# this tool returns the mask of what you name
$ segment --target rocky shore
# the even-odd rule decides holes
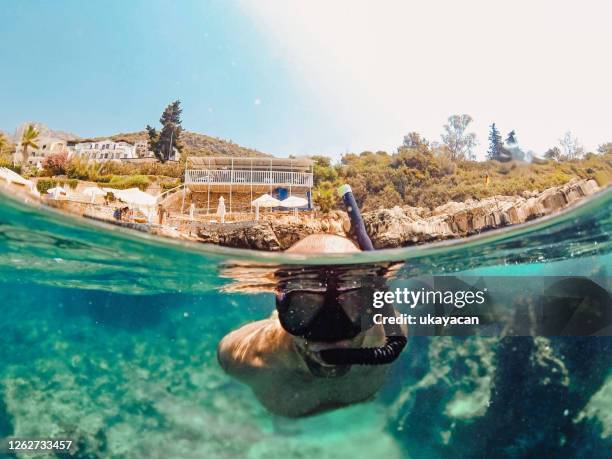
[[[243,222],[219,224],[199,224],[196,231],[199,242],[218,244],[223,246],[270,251],[279,251],[284,250],[305,237],[311,234],[325,233],[345,236],[350,227],[347,215],[341,212],[336,212],[322,218],[310,219],[297,219],[293,217],[286,217],[256,222]]]
[[[489,230],[522,223],[544,216],[553,214],[576,202],[598,191],[599,187],[594,180],[573,180],[565,185],[549,188],[541,192],[524,192],[522,196],[496,196],[480,200],[469,200],[465,202],[451,202],[432,209],[403,206],[363,213],[365,225],[376,249],[401,247],[428,242],[469,236]],[[326,233],[352,237],[347,213],[336,211],[320,218],[299,218],[288,216],[272,220],[218,224],[200,224],[195,231],[198,241],[232,247],[270,251],[282,251],[309,234]]]
[[[468,200],[464,202],[450,202],[432,209],[422,207],[400,206],[363,213],[365,226],[376,249],[395,248],[436,241],[466,237],[490,230],[522,223],[555,213],[600,190],[596,180],[575,179],[563,185],[549,188],[541,192],[528,191],[519,196],[495,196],[479,200]],[[44,200],[45,204],[74,214],[163,236],[238,248],[268,251],[283,251],[308,235],[324,233],[344,236],[355,239],[350,230],[350,222],[345,211],[336,211],[316,216],[263,214],[261,221],[245,221],[224,223],[188,222],[184,220],[175,226],[175,221],[165,225],[131,223],[113,220],[112,207],[96,206],[83,202]],[[12,187],[10,191],[28,201],[41,201],[38,197]]]
[[[534,192],[524,192],[522,196],[496,196],[480,200],[469,200],[463,203],[451,202],[431,210],[411,207],[394,207],[364,214],[364,223],[376,249],[399,247],[432,241],[464,237],[480,233],[489,230],[522,223],[541,217],[553,214],[581,199],[597,192],[600,188],[594,180],[573,180],[565,185],[549,188],[540,193]]]

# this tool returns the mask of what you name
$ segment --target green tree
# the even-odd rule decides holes
[[[612,142],[608,142],[599,146],[597,150],[600,153],[604,154],[608,153],[612,153]]]
[[[444,132],[441,136],[443,142],[448,148],[451,154],[451,159],[456,160],[468,159],[473,160],[474,158],[473,150],[476,145],[476,134],[466,132],[469,125],[473,120],[471,116],[465,114],[461,115],[453,115],[448,118],[448,123],[444,125]]]
[[[494,122],[490,127],[489,140],[489,149],[487,153],[489,159],[498,161],[502,159],[503,152],[503,148],[501,135]]]
[[[410,148],[416,148],[424,146],[428,147],[429,143],[427,139],[423,138],[418,132],[413,131],[404,136],[403,142],[401,147]]]
[[[28,158],[28,148],[38,149],[37,141],[39,136],[39,133],[33,125],[29,124],[24,130],[22,134],[20,142],[22,150],[22,162],[27,162]]]
[[[577,138],[572,135],[570,131],[566,131],[563,138],[559,139],[559,142],[563,150],[563,159],[574,159],[578,158],[582,156],[584,152],[583,148]]]
[[[509,132],[505,141],[508,145],[513,145],[518,144],[516,137],[516,135],[515,130],[513,130]]]
[[[159,133],[155,128],[148,125],[146,127],[149,139],[149,147],[159,161],[164,163],[171,158],[175,148],[179,151],[183,150],[180,141],[180,136],[183,130],[181,116],[182,110],[180,107],[180,101],[176,100],[167,106],[160,118],[160,123],[162,127]]]
[[[505,154],[509,155],[508,159],[512,159],[521,161],[525,161],[525,153],[520,147],[517,140],[515,131],[513,130],[509,132],[505,141],[506,146],[502,148]]]
[[[555,146],[551,148],[550,148],[545,152],[544,156],[546,159],[550,159],[558,161],[561,160],[562,156],[561,150],[557,147]]]
[[[314,183],[315,187],[316,186],[323,182],[328,182],[332,184],[335,184],[338,178],[338,173],[336,169],[332,166],[331,161],[329,157],[315,155],[310,158],[314,161],[313,169]]]
[[[335,185],[329,182],[325,181],[320,183],[318,187],[314,191],[313,198],[314,202],[319,208],[323,213],[327,213],[334,208],[337,202],[336,190]]]

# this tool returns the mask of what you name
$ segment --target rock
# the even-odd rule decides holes
[[[390,410],[390,428],[396,431],[410,457],[536,457],[546,451],[546,457],[606,457],[607,435],[610,431],[609,413],[610,390],[606,359],[610,349],[610,340],[572,337],[521,337],[498,338],[473,337],[467,338],[433,337],[411,343],[419,358],[401,359],[397,365],[402,365],[402,385],[398,385]]]
[[[254,222],[242,222],[219,224],[201,224],[197,227],[196,232],[200,242],[209,243],[238,248],[272,251],[286,250],[300,240],[311,234],[329,233],[330,234],[345,235],[342,219],[335,215],[331,215],[317,220],[302,218],[296,220],[294,216],[284,216],[279,218]]]
[[[540,193],[526,192],[521,196],[495,196],[479,200],[468,200],[464,202],[449,202],[430,211],[426,208],[405,206],[364,213],[364,223],[376,249],[399,247],[434,241],[468,236],[488,230],[521,223],[556,212],[581,199],[596,192],[599,188],[594,180],[574,180],[562,186],[550,188]],[[198,238],[202,242],[240,248],[271,251],[285,250],[308,235],[323,233],[354,237],[350,232],[350,224],[346,212],[335,211],[317,218],[300,215],[266,216],[259,222],[241,222],[221,224],[201,224],[197,229]]]
[[[421,208],[397,207],[364,213],[364,222],[374,245],[378,249],[405,246],[436,240],[463,237],[488,230],[521,223],[556,212],[579,200],[596,192],[599,188],[595,180],[579,180],[575,179],[564,185],[547,189],[536,195],[532,192],[523,193],[523,196],[496,196],[479,200],[469,200],[465,202],[449,202],[430,211]]]
[[[277,238],[271,227],[270,223],[266,222],[239,222],[237,223],[215,224],[206,224],[198,226],[196,231],[201,242],[246,249],[274,251],[282,250]]]

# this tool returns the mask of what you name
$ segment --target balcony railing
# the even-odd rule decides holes
[[[234,170],[187,170],[185,177],[185,184],[236,184],[249,185],[300,186],[312,187],[313,181],[313,177],[312,173],[285,172],[277,171],[256,171]]]

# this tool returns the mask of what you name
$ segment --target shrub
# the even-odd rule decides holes
[[[444,154],[437,157],[440,167],[440,173],[443,175],[450,175],[454,173],[456,169],[456,165],[454,161],[447,155]]]
[[[8,169],[12,170],[17,173],[20,174],[22,173],[22,166],[18,164],[14,164],[10,161],[6,161],[0,160],[0,167],[4,167]]]
[[[65,173],[68,177],[82,180],[101,181],[100,178],[106,176],[133,176],[137,175],[146,176],[156,176],[176,178],[182,180],[184,173],[184,165],[176,163],[167,163],[163,164],[155,162],[147,163],[124,163],[113,161],[108,161],[99,163],[95,162],[90,162],[80,157],[74,157],[67,163]]]
[[[323,182],[327,182],[331,184],[335,183],[338,178],[338,173],[336,169],[331,164],[331,159],[327,157],[321,156],[314,156],[311,158],[314,162],[313,169],[314,181],[314,185],[316,186]]]
[[[588,155],[581,159],[560,162],[530,163],[514,161],[503,164],[496,161],[448,161],[443,152],[435,150],[432,157],[423,147],[402,149],[395,154],[365,152],[361,154],[346,153],[341,160],[341,166],[337,168],[338,176],[336,183],[349,183],[358,203],[365,212],[381,205],[390,207],[399,202],[412,206],[435,207],[451,200],[460,201],[470,198],[483,199],[497,194],[519,195],[524,191],[541,190],[566,183],[574,177],[583,178],[595,178],[602,187],[612,182],[612,154]],[[332,206],[339,209],[342,203],[331,194]],[[325,187],[315,186],[315,193]]]
[[[174,181],[162,181],[160,184],[161,190],[166,191],[177,187],[181,184],[181,180],[176,180]]]
[[[335,187],[329,182],[321,182],[313,194],[313,201],[319,208],[323,213],[329,213],[335,206],[336,198],[336,194]]]
[[[126,189],[136,187],[143,191],[145,191],[151,183],[148,177],[143,175],[133,175],[131,176],[112,176],[108,182],[108,186],[112,188],[122,189]]]
[[[66,172],[66,167],[68,162],[68,158],[66,153],[59,153],[57,154],[50,155],[44,159],[43,164],[43,169],[53,176],[56,175],[64,175]]]
[[[598,184],[598,185],[602,187],[607,185],[611,183],[612,181],[612,173],[610,172],[598,171],[593,176],[593,177]]]
[[[68,179],[64,182],[71,190],[75,190],[77,188],[79,181],[80,180],[74,179]]]
[[[96,181],[98,177],[98,173],[96,168],[94,164],[90,164],[85,160],[79,157],[74,157],[67,163],[65,169],[65,173],[67,176],[69,178],[81,180],[87,180]]]
[[[107,184],[112,180],[114,176],[109,174],[110,175],[106,175],[98,176],[97,177],[94,181],[101,183]]]
[[[43,194],[47,193],[48,190],[56,186],[58,183],[57,181],[53,179],[42,178],[37,180],[36,186],[39,193]]]
[[[99,167],[98,172],[103,175],[105,174],[120,175],[145,175],[164,176],[176,178],[182,178],[184,171],[184,166],[177,163],[168,163],[162,164],[157,162],[141,163],[125,163],[110,161],[107,162],[99,163]]]

